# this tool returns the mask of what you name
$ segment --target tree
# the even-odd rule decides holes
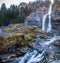
[[[5,3],[3,3],[1,7],[1,19],[2,21],[1,25],[7,25],[8,24],[7,13],[7,9]]]

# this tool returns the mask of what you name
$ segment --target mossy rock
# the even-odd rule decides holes
[[[23,46],[26,46],[27,45],[27,41],[23,39],[21,42],[22,47]]]
[[[2,37],[0,37],[0,48],[3,49],[5,48],[6,44],[6,40]]]
[[[14,36],[11,36],[6,39],[7,43],[11,42],[15,42],[16,40]]]
[[[28,29],[23,29],[16,32],[17,33],[22,33],[26,34],[30,32]]]
[[[37,26],[29,26],[28,29],[33,30],[37,29]]]
[[[47,36],[45,34],[41,34],[40,37],[40,38],[44,38],[43,39]]]
[[[35,42],[34,38],[33,40],[32,38],[31,42]]]
[[[60,40],[58,40],[54,42],[53,45],[57,47],[60,47]]]
[[[44,34],[48,34],[48,32],[37,29],[37,30],[34,31],[37,33]]]
[[[23,30],[21,30],[21,32],[26,34],[30,32],[29,30],[25,29]]]
[[[60,47],[60,43],[56,44],[52,44],[55,46]]]
[[[16,41],[20,42],[20,41],[24,40],[24,33],[14,33],[13,36],[15,37]]]
[[[12,36],[23,36],[25,34],[23,33],[16,32],[12,34],[14,35]]]
[[[21,24],[16,24],[12,27],[15,29],[19,27],[20,25]]]
[[[13,31],[13,29],[9,28],[4,29],[3,31],[8,33]]]
[[[30,34],[31,37],[35,39],[36,38],[37,38],[35,34]]]
[[[25,35],[24,37],[26,41],[31,41],[33,38],[29,35]]]

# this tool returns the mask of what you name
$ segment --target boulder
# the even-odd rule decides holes
[[[30,26],[26,28],[24,28],[24,29],[11,32],[13,29],[9,28],[3,30],[5,30],[4,34],[0,34],[0,47],[2,50],[7,49],[13,45],[18,44],[23,46],[27,46],[29,42],[30,44],[30,42],[33,43],[35,42],[35,38],[37,38],[36,34],[37,32],[40,36],[40,38],[45,38],[45,37],[47,33],[48,32],[45,32],[41,30],[37,30],[37,27],[35,26]],[[17,24],[13,27],[16,27],[20,26],[21,25]],[[16,28],[14,28],[14,29],[15,29]],[[6,33],[5,34],[5,32],[6,32]],[[9,33],[10,32],[12,33]],[[1,51],[0,50],[0,52],[1,52]]]
[[[13,29],[9,28],[5,28],[7,29],[3,29],[3,31],[8,33],[13,31]]]
[[[40,38],[44,38],[43,39],[47,36],[44,34],[40,34]]]
[[[48,34],[48,32],[37,29],[37,30],[34,31],[37,33],[44,34]]]
[[[34,34],[30,33],[30,31],[26,29],[23,29],[16,32],[10,33],[5,33],[5,36],[3,35],[0,36],[0,48],[5,49],[9,47],[14,44],[19,43],[23,45],[26,45],[30,40],[30,42],[34,42],[34,40],[36,37]]]
[[[60,47],[60,40],[58,40],[54,42],[53,45],[57,47]]]
[[[12,61],[16,59],[17,58],[16,54],[2,54],[4,55],[0,55],[0,60],[1,58],[0,63],[10,63],[10,61]]]
[[[11,45],[16,44],[16,40],[14,36],[10,36],[6,38],[2,37],[0,37],[0,48],[2,49],[6,49],[11,46]]]
[[[18,29],[16,28],[20,27],[20,24],[13,24],[15,25],[11,27],[14,29]]]
[[[37,29],[37,26],[29,26],[28,29],[33,30]]]

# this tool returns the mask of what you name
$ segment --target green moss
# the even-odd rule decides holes
[[[47,36],[45,34],[41,34],[40,37],[41,38],[45,38]]]
[[[55,46],[60,47],[60,43],[56,44],[52,44]]]

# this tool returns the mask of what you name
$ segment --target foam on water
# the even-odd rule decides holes
[[[34,50],[34,51],[29,53],[28,51],[25,55],[26,56],[21,57],[23,58],[19,58],[15,61],[11,63],[36,63],[40,61],[44,58],[44,55],[46,51],[45,50],[41,52],[43,53],[38,53],[38,51]]]
[[[19,59],[17,63],[36,63],[42,60],[45,56],[44,55],[46,52],[46,50],[45,50],[40,53],[37,51],[35,50],[31,52],[28,52],[24,55],[26,56],[24,56],[20,59]],[[47,46],[55,41],[60,39],[60,36],[55,36],[48,41],[43,43],[42,46],[45,46],[43,45]],[[17,61],[13,62],[15,63]]]
[[[0,33],[2,33],[2,29],[0,29]]]
[[[60,39],[60,36],[55,36],[50,39],[49,40],[49,41],[44,42],[43,45],[49,45],[55,41]]]

